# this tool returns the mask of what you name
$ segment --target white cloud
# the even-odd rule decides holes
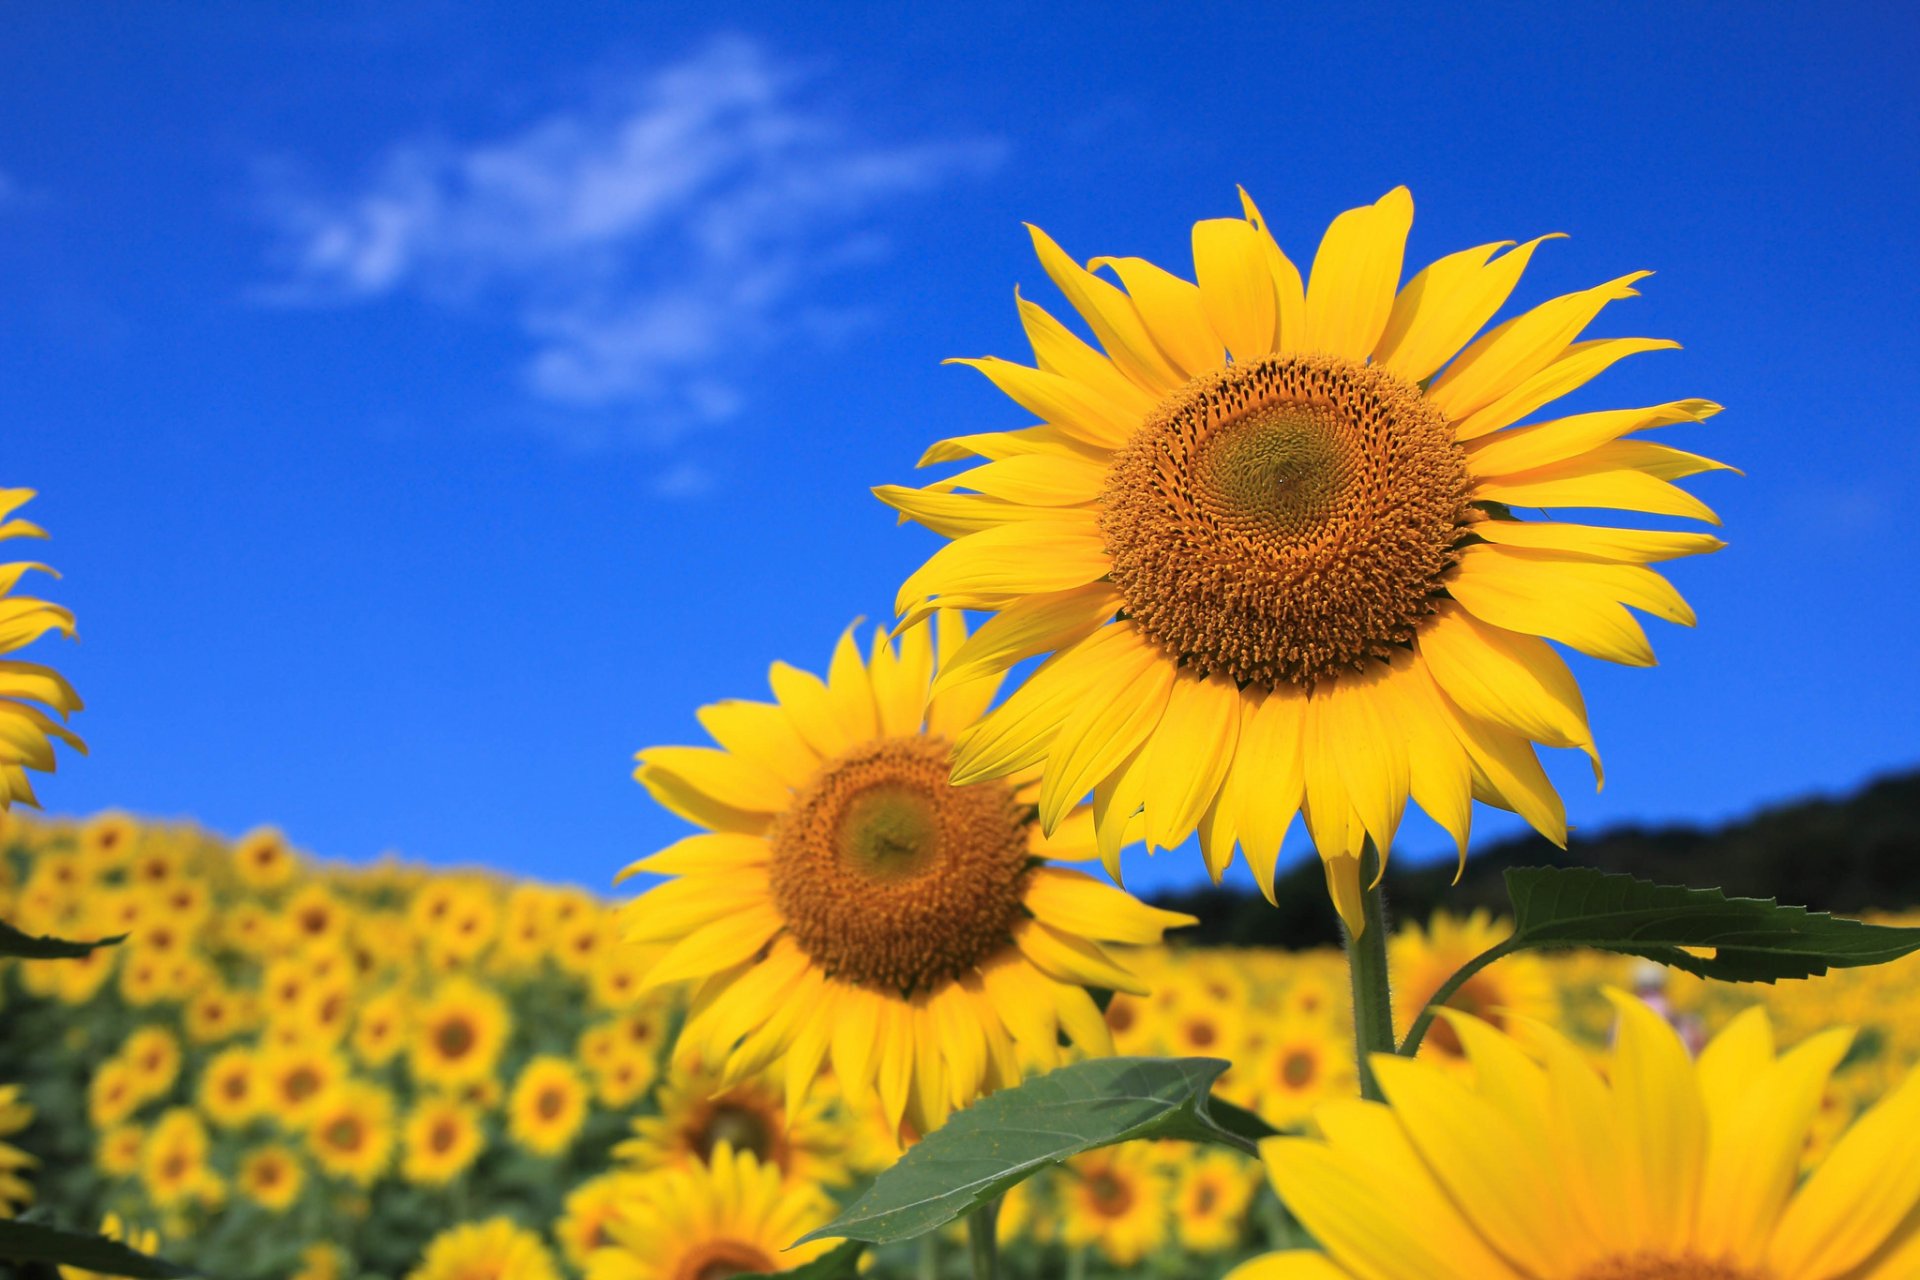
[[[528,342],[523,378],[530,393],[551,405],[629,415],[651,435],[736,414],[746,402],[737,357],[786,336],[808,341],[846,323],[846,314],[808,304],[822,275],[885,251],[879,216],[894,201],[991,168],[1003,148],[989,139],[877,142],[820,102],[814,77],[746,40],[725,38],[675,65],[502,136],[477,140],[418,139],[393,145],[356,190],[325,193],[283,168],[266,177],[266,206],[278,235],[274,259],[281,278],[262,296],[285,304],[347,303],[405,292],[478,316],[505,314]]]

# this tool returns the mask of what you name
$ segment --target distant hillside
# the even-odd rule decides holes
[[[1719,828],[1623,826],[1572,839],[1565,853],[1532,834],[1472,852],[1460,885],[1451,886],[1452,862],[1401,870],[1390,863],[1387,882],[1389,911],[1398,918],[1423,919],[1437,906],[1460,912],[1482,906],[1502,911],[1506,902],[1502,874],[1510,866],[1561,864],[1590,866],[1672,884],[1724,887],[1731,894],[1763,897],[1842,913],[1920,907],[1920,769],[1876,779],[1851,796],[1836,800],[1816,799],[1781,805]],[[1158,896],[1157,904],[1197,915],[1203,923],[1177,935],[1186,944],[1315,946],[1338,941],[1318,862],[1309,862],[1282,873],[1277,910],[1250,892],[1208,888]]]

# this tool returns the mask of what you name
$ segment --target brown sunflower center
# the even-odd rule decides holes
[[[1279,1075],[1282,1084],[1293,1089],[1302,1089],[1312,1083],[1318,1075],[1318,1064],[1316,1056],[1312,1052],[1302,1049],[1293,1049],[1282,1058]]]
[[[1029,862],[1027,839],[1032,810],[1016,801],[1012,787],[998,780],[959,788],[948,784],[951,745],[939,738],[881,739],[855,748],[822,768],[772,826],[771,893],[794,941],[835,977],[904,992],[926,988],[962,972],[1006,943],[1020,909]]]
[[[1676,1256],[1644,1252],[1608,1258],[1583,1271],[1576,1280],[1767,1280],[1763,1274],[1732,1266],[1723,1261],[1703,1259],[1691,1254]]]
[[[1157,407],[1118,455],[1108,476],[1101,518],[1116,584],[1137,627],[1171,657],[1251,686],[1304,685],[1386,658],[1411,641],[1420,621],[1432,612],[1466,514],[1470,484],[1467,464],[1446,420],[1412,385],[1381,369],[1327,356],[1277,356],[1225,368],[1194,380]]]
[[[738,1274],[771,1274],[779,1267],[760,1247],[735,1240],[715,1240],[700,1244],[683,1257],[672,1273],[672,1280],[726,1280]]]
[[[691,1145],[703,1162],[711,1162],[714,1150],[724,1141],[737,1152],[750,1152],[764,1165],[773,1153],[777,1120],[755,1107],[737,1101],[719,1101],[714,1104],[705,1119],[691,1136]]]
[[[1101,1216],[1116,1218],[1123,1216],[1134,1204],[1134,1189],[1128,1181],[1108,1172],[1096,1172],[1087,1178],[1087,1192],[1093,1211]]]

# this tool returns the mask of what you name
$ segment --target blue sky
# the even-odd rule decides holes
[[[1331,215],[1406,182],[1418,205],[1408,260],[1556,229],[1516,299],[1526,304],[1642,267],[1659,271],[1599,332],[1676,337],[1687,350],[1635,358],[1589,388],[1591,406],[1707,396],[1729,408],[1685,442],[1745,469],[1694,486],[1725,515],[1729,550],[1672,571],[1702,616],[1697,632],[1652,624],[1661,667],[1627,671],[1576,658],[1610,774],[1597,797],[1578,760],[1554,762],[1578,825],[1721,818],[1920,760],[1912,495],[1920,483],[1911,394],[1916,352],[1917,27],[1893,6],[1651,6],[1469,8],[1244,5],[1119,19],[1116,7],[906,6],[41,4],[11,7],[0,62],[0,483],[30,486],[83,641],[51,652],[91,704],[78,723],[93,748],[40,787],[49,810],[189,815],[230,834],[269,821],[320,854],[472,861],[603,887],[614,868],[679,834],[627,776],[635,748],[697,738],[697,703],[762,693],[769,659],[818,666],[851,616],[880,616],[933,537],[895,525],[867,487],[902,480],[934,437],[1019,424],[1020,412],[944,355],[1022,354],[1012,288],[1050,300],[1020,223],[1038,222],[1078,256],[1136,252],[1181,270],[1191,221],[1231,213],[1243,182],[1301,262]],[[1129,877],[1148,888],[1193,877],[1194,860],[1163,856]],[[1437,850],[1437,832],[1410,827],[1408,849]]]

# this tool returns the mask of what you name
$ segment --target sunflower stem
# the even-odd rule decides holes
[[[938,1240],[936,1235],[930,1232],[919,1237],[918,1255],[916,1273],[917,1280],[939,1280]]]
[[[1398,1050],[1401,1055],[1411,1057],[1416,1054],[1438,1013],[1465,983],[1489,965],[1518,949],[1508,940],[1489,949],[1465,964],[1435,991],[1411,1026],[1404,1042]]]
[[[1351,979],[1357,1069],[1363,1097],[1377,1101],[1383,1099],[1370,1064],[1371,1054],[1395,1052],[1389,979],[1383,884],[1378,884],[1381,857],[1370,837],[1363,848],[1360,869],[1364,930],[1356,937],[1342,925]]]
[[[973,1280],[998,1280],[996,1224],[999,1201],[996,1199],[978,1207],[967,1216],[968,1241]]]

